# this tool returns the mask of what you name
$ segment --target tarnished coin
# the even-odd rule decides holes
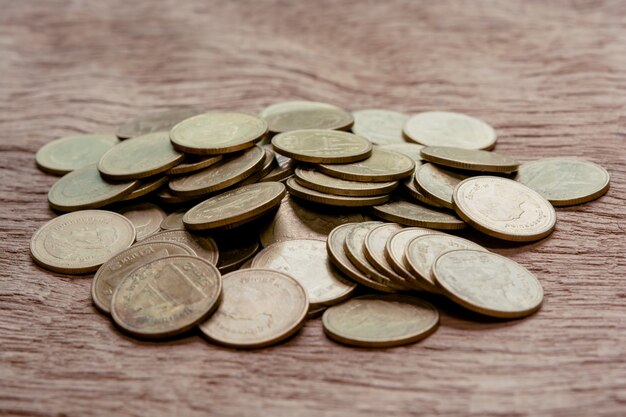
[[[303,287],[294,279],[288,275],[274,270],[264,269],[248,269],[229,273],[223,277],[223,296],[219,307],[211,317],[198,328],[211,340],[220,344],[237,348],[260,348],[275,344],[289,337],[301,328],[304,323],[309,307],[307,295]]]
[[[421,150],[424,146],[418,144],[412,143],[398,143],[396,144],[380,145],[379,149],[391,150],[405,155],[414,160],[416,164],[422,160],[421,155]]]
[[[285,195],[286,191],[284,184],[277,182],[266,182],[248,185],[231,190],[206,200],[187,211],[183,218],[183,223],[188,230],[205,230],[221,228],[230,228],[238,226],[260,217],[277,206]]]
[[[119,127],[116,133],[117,137],[121,139],[126,139],[155,132],[164,130],[168,131],[176,124],[183,120],[198,114],[202,113],[202,110],[193,108],[179,108],[145,114],[138,117],[125,123]]]
[[[372,207],[372,214],[387,221],[394,222],[407,226],[425,227],[433,229],[454,230],[465,228],[465,223],[452,213],[431,207],[427,207],[400,199],[396,199],[382,205]]]
[[[144,180],[139,180],[139,185],[121,199],[120,202],[124,202],[134,200],[138,198],[143,197],[157,190],[168,183],[169,179],[165,176],[153,179],[149,178]]]
[[[455,188],[453,199],[456,212],[464,220],[474,228],[487,234],[501,239],[513,241],[534,241],[545,237],[553,231],[556,221],[556,214],[554,209],[548,201],[536,192],[521,183],[500,177],[481,176],[466,179]]]
[[[136,240],[140,241],[156,233],[160,230],[160,226],[166,215],[160,207],[150,203],[142,203],[126,207],[119,212],[133,223],[136,231]]]
[[[187,176],[177,177],[170,180],[169,187],[174,194],[187,197],[200,196],[227,188],[243,180],[253,174],[261,168],[264,160],[265,153],[262,148],[255,146],[240,154],[225,159],[210,167]]]
[[[30,243],[30,249],[33,260],[45,269],[57,272],[71,274],[80,274],[94,271],[114,254],[129,247],[135,240],[135,230],[133,224],[122,215],[108,211],[98,210],[86,210],[60,216],[51,220],[34,233]]]
[[[342,304],[330,308],[324,313],[322,321],[326,335],[336,341],[344,344],[362,347],[392,347],[416,342],[430,335],[436,330],[439,323],[439,311],[431,304],[414,296],[391,295],[368,295],[354,298]]]
[[[176,242],[188,247],[193,250],[196,254],[198,256],[212,264],[217,265],[220,255],[217,244],[211,237],[192,234],[184,230],[168,230],[153,235],[145,239],[144,242],[161,241]]]
[[[306,290],[311,307],[314,309],[323,305],[333,305],[349,297],[355,289],[356,285],[342,276],[340,272],[335,269],[328,258],[325,241],[302,239],[275,243],[265,248],[254,257],[252,268],[267,268],[286,273],[298,281]]]
[[[291,178],[286,181],[287,188],[291,196],[303,199],[315,203],[333,206],[350,207],[358,207],[371,206],[384,203],[389,200],[390,196],[388,195],[379,195],[364,197],[343,196],[324,193],[311,189],[302,186],[297,182],[295,178]]]
[[[353,116],[348,112],[336,106],[324,103],[305,101],[289,101],[279,103],[266,107],[261,113],[261,117],[266,120],[269,126],[269,130],[274,133],[278,133],[302,129],[329,129],[346,130],[350,128],[354,121]]]
[[[111,303],[111,314],[115,323],[125,331],[135,336],[145,338],[156,338],[172,336],[185,332],[205,320],[218,306],[222,291],[221,275],[214,265],[198,257],[186,255],[173,255],[151,261],[138,267],[119,283],[113,295]]]
[[[516,180],[536,191],[555,206],[564,206],[584,203],[595,199],[606,193],[609,188],[610,176],[606,169],[594,163],[581,158],[565,157],[561,158],[547,158],[522,164],[517,175]]]
[[[415,168],[415,162],[404,154],[376,147],[373,150],[370,157],[361,161],[345,164],[322,164],[317,168],[322,172],[331,176],[343,179],[355,181],[374,182],[383,182],[396,180],[408,177],[412,174]]]
[[[310,129],[308,130],[297,130],[279,134],[272,138],[272,145],[275,151],[297,161],[312,163],[346,163],[359,161],[369,157],[372,152],[372,144],[366,139],[350,133],[338,131],[318,129]]]
[[[420,202],[433,207],[441,208],[442,206],[433,200],[422,193],[415,185],[414,176],[410,176],[401,181],[401,189],[405,194],[414,199]]]
[[[178,210],[168,215],[160,224],[160,228],[164,230],[183,230],[185,229],[183,221],[184,214],[186,213],[186,210]]]
[[[425,163],[415,172],[414,183],[423,194],[440,205],[447,208],[453,208],[452,197],[454,189],[459,183],[469,176],[452,171],[446,170],[429,163]]]
[[[264,120],[250,114],[231,112],[210,112],[186,119],[174,126],[170,132],[171,141],[175,148],[186,153],[214,155],[235,152],[249,148],[264,138],[268,131],[268,125]]]
[[[50,189],[48,195],[48,200],[51,207],[56,210],[63,211],[72,211],[97,208],[119,201],[132,192],[132,190],[139,186],[139,181],[134,181],[119,183],[110,183],[103,180],[95,164],[91,164],[68,173],[58,180]]]
[[[356,134],[365,138],[378,145],[401,143],[405,143],[402,130],[410,116],[394,111],[379,109],[363,109],[365,110],[353,111],[354,123],[351,130]]]
[[[519,162],[512,158],[505,155],[487,151],[443,146],[429,146],[421,149],[421,155],[423,159],[443,166],[473,171],[500,173],[507,173],[516,171],[519,166]]]
[[[366,235],[363,247],[365,256],[372,266],[391,280],[398,285],[406,288],[410,286],[407,280],[393,269],[387,260],[385,253],[385,247],[388,239],[399,230],[404,229],[401,225],[394,223],[385,223],[370,230]]]
[[[441,255],[435,262],[433,269],[433,275],[438,286],[449,298],[470,310],[486,315],[501,318],[520,318],[531,314],[540,308],[543,298],[543,289],[537,278],[528,270],[514,261],[494,253],[470,250],[455,250]]]
[[[249,233],[238,233],[234,235],[226,235],[216,236],[218,244],[220,260],[217,265],[219,270],[223,274],[239,269],[243,265],[247,263],[259,250],[260,246],[257,236]]]
[[[482,120],[459,113],[440,111],[430,111],[413,115],[407,122],[403,129],[406,138],[426,146],[448,146],[469,149],[490,149],[494,147],[496,142],[496,134],[493,128]]]
[[[106,313],[110,313],[110,309],[112,297],[115,290],[121,281],[131,272],[136,268],[155,259],[173,255],[196,255],[189,247],[173,242],[155,241],[135,244],[129,248],[120,252],[105,262],[97,271],[92,281],[91,292],[93,303],[97,308]]]
[[[401,229],[389,237],[385,246],[385,255],[390,265],[395,271],[406,279],[408,285],[419,290],[427,290],[408,268],[405,255],[406,249],[411,241],[417,237],[435,233],[441,233],[430,229],[418,227],[410,227]]]
[[[97,162],[104,153],[114,146],[119,143],[119,139],[114,135],[106,134],[81,134],[57,139],[48,143],[39,149],[36,155],[36,164],[41,170],[55,174],[65,174],[82,167]]]
[[[173,167],[168,171],[168,175],[178,175],[192,173],[211,166],[222,160],[223,155],[202,156],[196,155],[187,155],[183,162]]]
[[[394,190],[398,184],[396,181],[386,182],[365,182],[345,180],[326,175],[312,168],[304,167],[299,167],[295,169],[295,180],[303,186],[320,192],[342,196],[362,197],[382,195],[387,194]]]

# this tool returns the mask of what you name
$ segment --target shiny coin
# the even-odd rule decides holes
[[[465,223],[452,213],[434,208],[430,208],[403,200],[397,199],[382,205],[372,207],[372,213],[376,216],[385,220],[398,223],[407,226],[425,227],[434,229],[455,230],[465,228]]]
[[[172,213],[167,216],[160,224],[160,228],[164,230],[183,230],[185,229],[183,221],[184,214],[186,213],[186,210],[179,210]]]
[[[370,140],[372,143],[380,145],[400,143],[405,143],[402,130],[410,116],[405,114],[393,111],[378,109],[366,109],[352,112],[354,119],[354,123],[351,130],[356,134]]]
[[[248,269],[229,273],[223,277],[223,298],[219,307],[211,317],[199,326],[200,330],[211,340],[220,344],[237,348],[259,348],[275,344],[294,334],[304,323],[309,307],[307,295],[303,287],[294,279],[288,275],[277,271],[265,269]]]
[[[139,185],[128,194],[118,201],[124,202],[134,200],[138,198],[143,197],[157,190],[168,183],[169,179],[164,176],[162,177],[153,179],[139,180]]]
[[[428,198],[440,205],[447,208],[453,208],[452,197],[454,189],[459,183],[469,176],[452,171],[446,170],[429,163],[425,163],[415,172],[414,183],[421,192]]]
[[[415,297],[399,295],[368,295],[354,298],[340,305],[329,308],[324,314],[322,320],[326,335],[336,341],[344,344],[362,347],[391,347],[416,342],[430,335],[436,330],[439,323],[439,314],[436,308],[427,302]]]
[[[380,145],[379,149],[391,150],[405,155],[414,160],[416,164],[422,160],[421,154],[421,150],[423,146],[418,144],[412,143],[396,143],[398,144]]]
[[[136,231],[136,240],[140,241],[160,231],[160,225],[166,216],[162,209],[155,205],[150,203],[142,203],[127,207],[126,207],[119,212],[133,223]]]
[[[398,285],[404,287],[409,287],[407,280],[393,269],[387,260],[385,253],[385,247],[388,239],[399,230],[404,229],[401,225],[393,223],[385,223],[370,230],[365,237],[363,249],[366,259],[381,273]]]
[[[56,272],[72,274],[80,274],[94,271],[114,254],[129,247],[135,240],[135,230],[133,224],[126,218],[119,214],[107,211],[97,210],[86,210],[60,216],[50,221],[35,232],[30,243],[30,249],[33,260],[44,268]]]
[[[222,290],[221,275],[214,265],[198,257],[185,255],[174,255],[154,260],[140,266],[123,279],[114,292],[111,303],[111,315],[116,324],[127,332],[138,337],[151,338],[168,337],[187,331],[203,321],[215,310],[219,303]]]
[[[198,114],[202,113],[202,110],[191,108],[180,108],[178,109],[173,109],[152,113],[142,115],[125,123],[117,129],[116,135],[121,139],[126,139],[159,131],[168,131],[176,124],[183,120]]]
[[[371,182],[380,182],[391,181],[405,178],[411,175],[415,168],[415,162],[410,158],[403,154],[396,152],[378,148],[374,148],[370,157],[362,161],[346,164],[322,164],[317,168],[322,172],[331,176],[347,180]]]
[[[96,163],[104,153],[120,142],[116,136],[107,134],[84,134],[61,138],[50,142],[40,148],[36,155],[36,164],[41,170],[55,174],[65,174],[89,164]]]
[[[349,297],[357,286],[353,283],[344,278],[341,273],[334,268],[329,261],[325,241],[300,239],[276,243],[264,249],[255,256],[252,264],[252,268],[267,268],[286,273],[298,281],[306,290],[312,309],[325,305],[335,304]]]
[[[170,138],[175,148],[186,153],[214,155],[235,152],[249,148],[262,139],[268,133],[268,127],[265,121],[255,116],[243,113],[227,112],[212,112],[195,116],[185,120],[174,126],[170,132]]]
[[[208,199],[190,209],[183,217],[183,223],[188,230],[205,230],[237,226],[258,218],[278,205],[286,193],[285,186],[278,182],[265,182],[245,186],[234,189]]]
[[[315,190],[324,193],[342,196],[363,197],[388,194],[396,188],[398,183],[394,181],[390,182],[364,182],[344,180],[324,174],[312,168],[299,167],[295,169],[295,178],[298,183],[307,188]]]
[[[516,180],[536,191],[555,206],[564,206],[584,203],[595,199],[608,192],[610,179],[609,173],[601,166],[583,159],[570,157],[571,158],[548,158],[526,163],[520,166]]]
[[[358,207],[371,206],[384,203],[390,199],[389,195],[385,195],[365,197],[358,197],[342,196],[324,193],[301,186],[294,178],[291,178],[286,181],[287,188],[292,196],[316,203],[326,205],[348,207]]]
[[[473,227],[489,235],[506,240],[515,241],[534,241],[547,236],[553,231],[556,221],[555,210],[549,202],[536,192],[521,183],[504,178],[484,176],[466,179],[455,188],[453,200],[457,214]]]
[[[212,264],[216,265],[220,256],[216,242],[212,238],[205,236],[195,235],[183,230],[171,230],[160,232],[145,239],[144,242],[161,241],[174,242],[179,243],[192,249],[196,254],[196,255]]]
[[[401,183],[401,189],[405,194],[421,203],[434,207],[440,208],[443,207],[432,199],[423,194],[415,185],[414,176],[404,178]]]
[[[329,129],[348,130],[352,125],[354,120],[352,115],[339,107],[324,103],[304,101],[288,101],[269,106],[261,112],[261,117],[267,121],[271,132],[278,133],[302,129]]]
[[[168,173],[170,175],[177,175],[186,174],[198,171],[211,166],[222,160],[223,155],[206,156],[191,155],[187,155],[183,162],[171,168]]]
[[[162,242],[156,241],[136,244],[125,250],[117,254],[105,262],[97,271],[93,279],[91,289],[92,299],[95,306],[105,313],[110,313],[111,300],[114,292],[121,281],[131,272],[136,268],[150,261],[172,255],[196,255],[191,249],[183,245],[173,242]]]
[[[539,309],[543,299],[543,289],[537,278],[528,270],[512,260],[494,253],[470,250],[456,250],[442,255],[437,259],[433,267],[433,275],[439,287],[449,298],[470,310],[490,316],[501,318],[520,318],[531,314]]]
[[[506,173],[516,171],[519,166],[519,162],[507,156],[495,152],[491,152],[480,150],[441,146],[428,146],[421,150],[422,159],[447,167],[474,171],[500,173]]]
[[[411,140],[426,146],[448,146],[469,149],[490,149],[494,147],[496,142],[496,134],[493,128],[481,120],[463,114],[443,111],[430,111],[416,114],[409,119],[404,127],[404,136]]]
[[[272,145],[275,151],[297,161],[313,163],[345,163],[359,161],[369,157],[372,152],[372,146],[370,142],[363,138],[351,133],[337,131],[317,129],[298,130],[276,135],[272,139]]]
[[[219,248],[220,259],[217,265],[219,270],[223,274],[239,269],[244,264],[248,262],[259,250],[260,246],[257,236],[251,234],[239,232],[235,235],[216,237]]]

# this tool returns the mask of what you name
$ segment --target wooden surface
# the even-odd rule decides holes
[[[624,213],[626,169],[626,5],[625,1],[423,2],[379,1],[239,2],[1,0],[0,7],[0,415],[182,415],[360,416],[413,415],[538,416],[626,415],[626,311]],[[495,249],[525,265],[539,277],[546,291],[543,310],[526,320],[502,322],[482,321],[444,305],[441,327],[431,338],[412,346],[383,350],[350,349],[325,339],[319,319],[308,322],[303,331],[284,345],[248,353],[211,346],[197,335],[166,343],[141,343],[121,335],[90,303],[90,277],[69,277],[40,270],[30,260],[28,246],[32,233],[54,215],[47,207],[46,192],[57,178],[37,171],[33,153],[51,139],[81,132],[109,132],[129,116],[177,105],[255,111],[272,102],[289,99],[309,99],[333,103],[349,109],[378,107],[410,112],[439,109],[467,112],[493,124],[499,135],[498,150],[524,160],[557,155],[585,156],[607,167],[612,175],[611,191],[597,202],[558,210],[557,230],[551,237],[538,243]]]

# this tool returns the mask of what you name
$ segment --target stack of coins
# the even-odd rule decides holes
[[[382,109],[366,109],[351,113],[331,104],[292,100],[271,105],[258,115],[187,108],[143,115],[120,126],[116,134],[90,134],[62,138],[43,146],[36,155],[37,166],[49,173],[65,175],[54,184],[47,196],[52,209],[65,213],[42,226],[31,239],[31,254],[37,265],[60,274],[95,274],[91,287],[94,305],[124,332],[138,338],[163,339],[198,329],[208,341],[236,348],[260,348],[289,339],[307,320],[321,316],[326,336],[343,344],[366,347],[390,347],[417,341],[433,333],[440,322],[436,305],[444,296],[468,311],[502,319],[522,318],[538,310],[544,297],[540,282],[528,269],[467,239],[447,233],[469,226],[477,231],[506,241],[525,242],[546,238],[557,223],[554,206],[576,205],[598,198],[609,189],[609,173],[598,165],[580,158],[548,158],[522,164],[508,156],[490,151],[496,146],[496,131],[483,121],[463,114],[438,111],[409,115]]]

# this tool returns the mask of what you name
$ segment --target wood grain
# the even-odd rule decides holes
[[[624,209],[626,186],[626,3],[622,1],[436,1],[303,2],[263,1],[30,1],[1,0],[0,23],[0,415],[177,415],[274,416],[353,415],[592,416],[626,414],[626,315]],[[503,246],[492,240],[486,244],[524,264],[542,280],[546,297],[541,312],[525,320],[502,322],[484,321],[446,304],[439,332],[416,345],[384,350],[352,349],[335,344],[323,336],[320,319],[308,322],[304,330],[283,346],[245,353],[212,346],[196,335],[167,343],[141,343],[121,335],[91,304],[88,277],[70,277],[41,270],[30,260],[28,246],[32,233],[55,214],[48,209],[45,193],[57,178],[37,171],[33,155],[40,146],[58,137],[83,132],[110,132],[129,116],[177,105],[256,111],[271,102],[288,99],[308,99],[329,102],[351,109],[378,107],[408,112],[441,109],[470,113],[494,125],[499,135],[498,150],[524,160],[557,155],[585,156],[603,165],[612,173],[612,189],[601,200],[558,211],[557,231],[548,239],[524,246]]]

